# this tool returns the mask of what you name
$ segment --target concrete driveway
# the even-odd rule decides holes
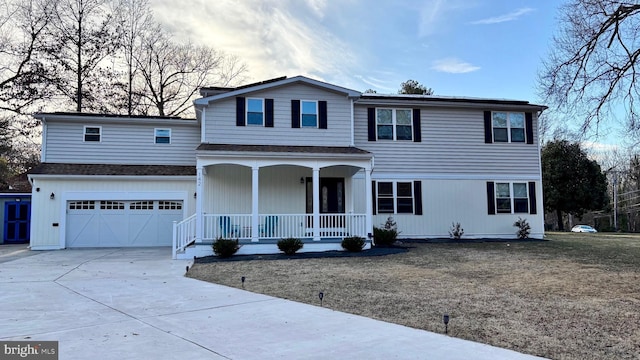
[[[59,359],[66,359],[319,359],[534,359],[534,357],[507,350],[317,307],[190,279],[183,276],[188,261],[171,260],[171,251],[167,248],[143,249],[97,249],[32,252],[0,263],[0,341],[14,340],[59,341]]]

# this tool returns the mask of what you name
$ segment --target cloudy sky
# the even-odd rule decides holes
[[[371,88],[381,93],[396,93],[402,81],[414,79],[433,89],[437,95],[451,95],[516,99],[539,101],[535,88],[536,74],[555,28],[556,1],[522,0],[242,0],[194,0],[187,6],[177,6],[175,0],[150,0],[157,18],[180,37],[196,43],[203,43],[236,55],[248,64],[250,81],[259,81],[281,76],[303,75],[361,91]]]

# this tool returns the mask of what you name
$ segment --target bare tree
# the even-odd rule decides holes
[[[148,0],[120,0],[116,12],[121,31],[121,53],[125,69],[126,79],[123,85],[125,97],[124,101],[127,115],[132,115],[137,112],[137,108],[140,104],[140,93],[135,91],[135,83],[137,79],[139,70],[139,65],[136,59],[137,55],[142,51],[144,39],[150,36],[161,32],[160,26],[154,19]]]
[[[216,84],[225,86],[243,77],[246,71],[246,66],[235,57],[230,56],[205,46],[196,46],[190,43],[182,44],[176,44],[166,35],[161,33],[148,40],[137,58],[140,73],[146,85],[140,93],[157,115],[164,116],[179,116],[192,109],[192,101],[201,87]]]
[[[0,110],[6,111],[17,114],[23,113],[31,105],[48,95],[47,79],[53,75],[38,56],[38,52],[42,49],[42,41],[46,30],[51,24],[54,2],[47,0],[21,0],[12,2],[0,1]]]
[[[108,58],[114,54],[119,44],[119,33],[115,19],[111,12],[109,0],[58,0],[52,30],[50,35],[46,54],[60,76],[56,84],[59,92],[74,103],[78,112],[85,110],[99,110],[101,101],[99,93],[110,88],[114,75],[114,69]]]
[[[603,120],[614,115],[616,109],[622,106],[626,109],[628,130],[640,131],[639,113],[636,104],[640,95],[639,73],[636,67],[640,53],[640,39],[638,29],[640,25],[640,4],[636,1],[604,0],[571,0],[561,7],[559,21],[562,27],[553,40],[549,57],[544,63],[540,76],[541,90],[550,105],[554,105],[565,114],[583,119],[581,126],[582,133],[592,130],[598,131],[598,127]]]

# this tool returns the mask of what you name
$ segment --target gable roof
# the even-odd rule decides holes
[[[349,97],[358,98],[361,94],[360,92],[309,78],[302,76],[296,76],[290,78],[282,77],[251,84],[245,85],[231,89],[228,91],[214,95],[197,99],[193,102],[197,106],[206,106],[211,102],[221,99],[238,96],[248,93],[286,85],[296,83],[302,83],[314,86],[335,92],[342,93]],[[226,88],[203,88],[205,93],[207,89],[216,91],[222,91]]]

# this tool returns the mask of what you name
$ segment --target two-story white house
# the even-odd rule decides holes
[[[401,238],[447,238],[453,221],[462,224],[466,238],[515,238],[514,222],[519,216],[529,221],[534,239],[543,237],[542,190],[537,118],[546,107],[522,101],[439,96],[367,94],[300,76],[291,78],[280,78],[236,88],[204,88],[195,104],[197,119],[138,117],[67,113],[44,113],[35,115],[43,124],[42,163],[29,174],[32,185],[31,249],[38,250],[76,247],[173,246],[174,257],[188,257],[212,254],[211,244],[219,237],[237,239],[243,245],[239,253],[278,253],[276,241],[287,236],[305,240],[304,252],[338,249],[345,236],[363,236],[370,244],[373,227],[382,225],[390,215],[397,223]]]

